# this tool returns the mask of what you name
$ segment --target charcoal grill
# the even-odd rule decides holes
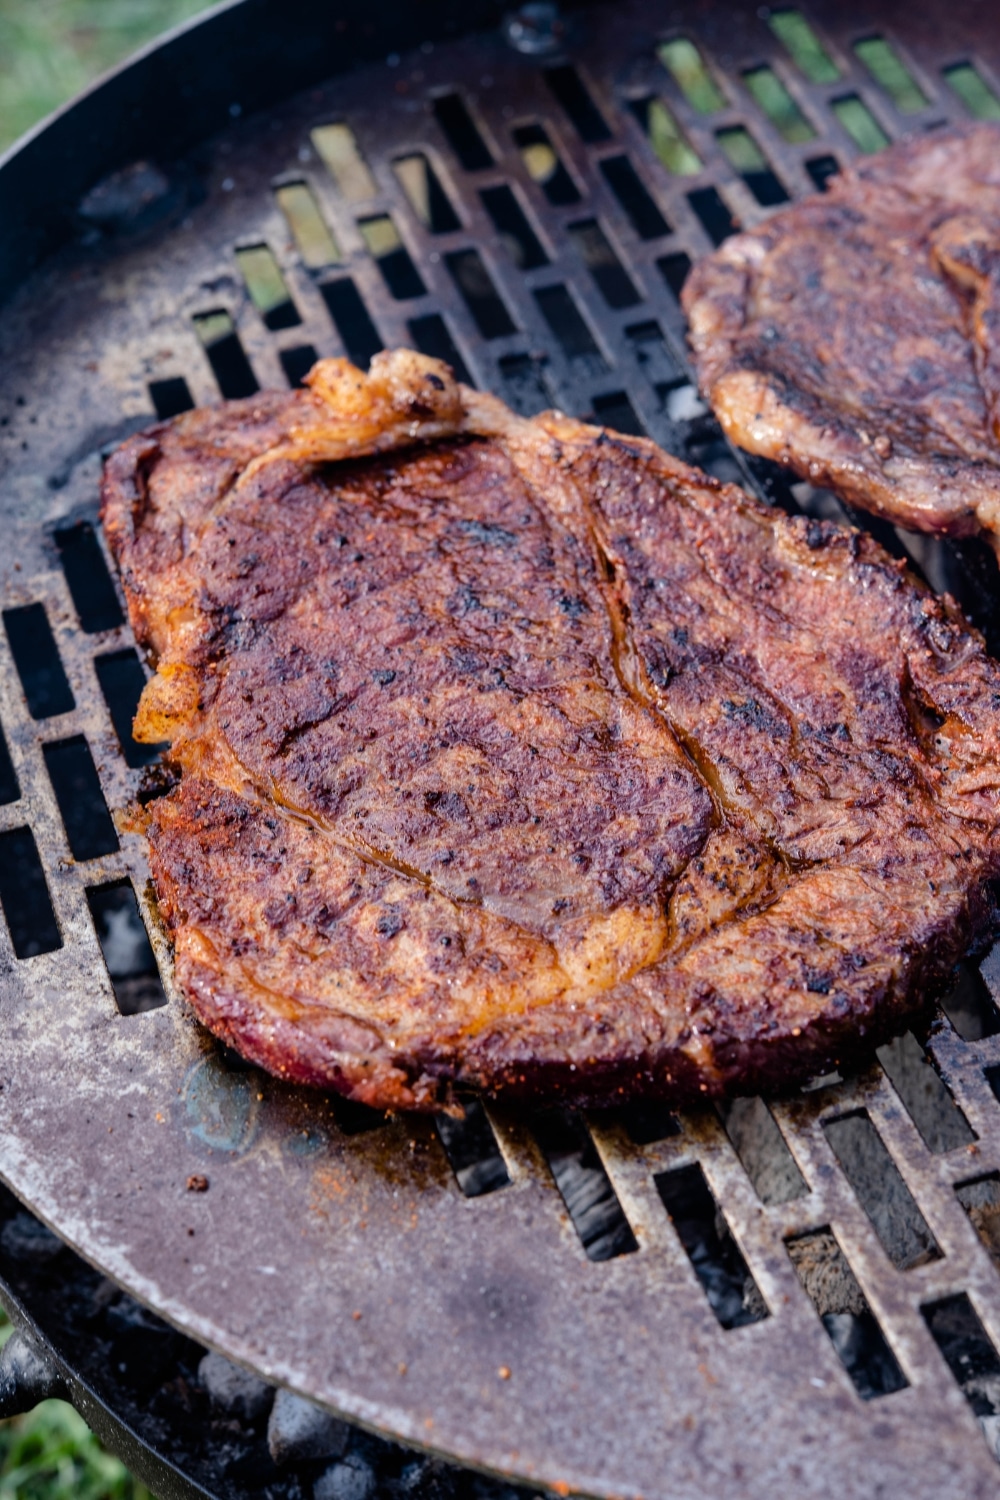
[[[599,1496],[994,1497],[1000,1485],[1000,954],[963,966],[929,1034],[895,1042],[856,1077],[829,1076],[794,1097],[703,1111],[533,1115],[477,1106],[465,1122],[383,1117],[287,1087],[239,1064],[198,1030],[176,995],[140,840],[109,814],[159,790],[157,769],[128,728],[145,670],[126,626],[95,519],[102,452],[155,415],[297,381],[315,356],[415,344],[528,413],[552,404],[655,439],[722,476],[754,484],[774,504],[834,515],[837,502],[732,453],[690,386],[677,293],[688,265],[731,231],[822,185],[836,166],[901,134],[1000,112],[1000,16],[990,4],[811,3],[793,11],[692,0],[627,0],[581,7],[383,6],[242,0],[165,40],[71,106],[0,163],[0,503],[6,540],[0,560],[0,904],[0,1177],[68,1246],[184,1334],[376,1431],[524,1483]],[[978,543],[935,543],[880,527],[879,538],[949,589],[997,645],[997,565]]]

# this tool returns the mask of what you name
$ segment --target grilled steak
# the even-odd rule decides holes
[[[683,293],[701,387],[731,439],[746,449],[789,465],[814,484],[830,487],[850,502],[917,530],[966,535],[982,530],[1000,546],[1000,358],[997,353],[1000,256],[1000,126],[981,124],[900,143],[835,177],[828,191],[776,214],[758,228],[732,238],[693,270]]]
[[[158,663],[135,722],[140,739],[169,742],[180,784],[149,807],[148,832],[155,885],[175,946],[177,979],[202,1022],[267,1069],[384,1107],[438,1108],[463,1087],[599,1102],[655,1091],[680,1099],[801,1080],[857,1042],[885,1037],[995,920],[986,882],[1000,869],[999,670],[950,604],[934,598],[863,534],[780,515],[642,442],[550,414],[530,421],[457,384],[441,363],[403,352],[377,356],[367,377],[338,360],[317,365],[308,392],[269,394],[186,415],[127,441],[106,467],[104,517],[137,634]]]

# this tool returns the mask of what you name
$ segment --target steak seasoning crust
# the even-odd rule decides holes
[[[405,351],[377,356],[367,377],[340,359],[316,365],[307,391],[263,395],[186,415],[129,440],[107,464],[103,516],[137,634],[157,663],[136,717],[137,738],[167,742],[180,783],[149,806],[148,834],[155,887],[175,946],[176,980],[210,1030],[274,1073],[387,1108],[448,1108],[458,1088],[599,1102],[656,1092],[675,1100],[802,1081],[858,1043],[886,1038],[995,922],[987,882],[1000,871],[999,670],[951,604],[935,598],[863,534],[776,513],[642,442],[549,414],[529,421],[456,382],[444,364]]]

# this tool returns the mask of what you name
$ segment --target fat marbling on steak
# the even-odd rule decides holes
[[[938,600],[861,533],[779,514],[640,441],[549,413],[530,420],[455,382],[446,365],[405,351],[376,356],[369,376],[336,359],[315,366],[309,387],[190,413],[129,440],[106,466],[103,519],[124,583],[133,627],[158,664],[135,721],[140,739],[168,742],[180,783],[150,805],[147,829],[156,891],[175,946],[176,980],[209,1029],[273,1072],[384,1107],[440,1108],[461,1088],[602,1102],[655,1091],[676,1100],[801,1080],[857,1044],[889,1035],[966,950],[995,930],[988,880],[1000,871],[999,669],[949,602]]]
[[[827,191],[776,213],[757,228],[733,237],[694,268],[682,293],[700,385],[730,438],[755,453],[783,462],[816,485],[830,487],[849,502],[917,530],[965,535],[983,531],[996,549],[1000,536],[1000,125],[978,124],[904,141],[835,176]]]

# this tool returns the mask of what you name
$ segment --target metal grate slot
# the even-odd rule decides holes
[[[767,18],[772,31],[785,48],[799,69],[810,82],[822,84],[835,82],[840,77],[840,72],[802,12],[792,9],[781,9],[771,12]]]
[[[997,1005],[1000,1000],[1000,942],[981,961],[978,969],[967,964],[958,965],[954,987],[940,1003],[949,1019],[964,1039],[974,1041],[1000,1032],[1000,1012]]]
[[[96,534],[89,522],[80,522],[70,527],[56,530],[54,536],[66,579],[82,630],[86,633],[97,633],[115,628],[124,622],[124,616]]]
[[[955,1184],[955,1192],[980,1240],[996,1267],[1000,1271],[1000,1173],[995,1171],[977,1178]]]
[[[370,253],[375,260],[391,295],[399,301],[425,295],[426,287],[390,216],[379,215],[359,222],[359,229]]]
[[[831,108],[843,128],[862,152],[868,154],[881,150],[889,144],[889,138],[860,97],[853,93],[831,101]]]
[[[463,167],[469,171],[481,170],[493,165],[493,156],[486,144],[463,99],[456,92],[434,98],[433,109],[436,120]]]
[[[489,216],[514,264],[522,270],[532,270],[549,263],[549,259],[518,200],[509,186],[502,185],[480,191],[480,197]]]
[[[139,743],[132,737],[132,725],[146,679],[136,651],[130,648],[98,656],[94,660],[95,671],[126,763],[130,768],[144,767],[157,760],[165,745]]]
[[[603,1261],[636,1251],[637,1243],[587,1129],[578,1115],[569,1110],[555,1109],[532,1116],[532,1127],[587,1256],[591,1261]]]
[[[484,339],[503,337],[516,331],[516,327],[478,251],[467,249],[450,254],[445,257],[447,268],[479,330]]]
[[[632,100],[630,106],[632,111],[646,135],[655,154],[663,166],[673,175],[692,175],[701,170],[702,163],[667,105],[655,95]]]
[[[645,436],[646,432],[626,391],[618,391],[593,397],[593,414],[597,425],[605,426],[626,434]]]
[[[639,176],[628,156],[620,155],[603,159],[600,163],[601,172],[639,237],[645,240],[659,238],[671,232],[671,228]]]
[[[834,156],[825,154],[809,160],[805,163],[807,173],[818,191],[825,191],[830,180],[840,172],[841,168],[840,164]]]
[[[182,377],[171,377],[163,380],[148,382],[148,390],[157,418],[163,422],[194,408],[195,404],[186,380]]]
[[[596,144],[611,138],[611,132],[605,120],[575,68],[567,64],[545,70],[545,78],[553,94],[574,126],[581,139],[588,144]]]
[[[525,167],[532,180],[540,186],[550,204],[557,207],[570,205],[579,201],[581,195],[569,173],[556,152],[544,128],[536,123],[514,129],[513,136]]]
[[[637,364],[648,381],[654,385],[664,382],[673,382],[682,379],[681,371],[666,345],[661,327],[654,319],[626,327],[625,335],[632,348]]]
[[[124,879],[108,884],[87,888],[86,896],[119,1011],[123,1015],[133,1015],[150,1011],[167,1004],[153,953],[131,882]]]
[[[716,132],[716,137],[723,152],[730,164],[740,175],[760,205],[767,207],[774,206],[788,201],[788,194],[750,132],[744,126],[734,126]]]
[[[471,375],[443,317],[435,312],[409,321],[407,327],[415,348],[426,354],[443,360],[450,365],[457,378],[468,385],[474,385]]]
[[[873,36],[854,43],[854,51],[873,78],[888,96],[899,113],[911,113],[919,111],[928,103],[927,98],[897,52],[883,37]]]
[[[33,833],[27,826],[0,833],[0,901],[16,958],[22,960],[62,948],[62,941]]]
[[[279,358],[288,383],[294,388],[304,385],[304,378],[318,358],[315,348],[311,345],[307,344],[280,351]]]
[[[285,182],[275,189],[275,196],[291,231],[303,263],[308,269],[318,269],[339,262],[342,258],[339,248],[322,215],[312,189],[303,181]]]
[[[567,231],[608,306],[615,310],[635,305],[641,298],[629,274],[620,260],[600,224],[594,218],[575,222],[567,226]]]
[[[786,1240],[786,1248],[803,1288],[813,1304],[845,1369],[862,1399],[869,1400],[906,1388],[908,1383],[832,1231],[825,1228]]]
[[[222,395],[228,399],[238,399],[255,394],[260,389],[229,314],[221,308],[194,316],[193,322]]]
[[[929,1150],[937,1154],[969,1146],[977,1137],[915,1036],[910,1032],[877,1049],[878,1058]]]
[[[737,231],[740,225],[714,186],[695,189],[687,195],[689,203],[713,245],[717,247],[731,234]]]
[[[451,232],[460,228],[461,223],[430,162],[424,154],[417,153],[399,158],[393,163],[394,171],[415,213],[428,230],[435,234]]]
[[[815,137],[816,131],[774,69],[768,65],[763,65],[744,71],[742,76],[745,85],[756,105],[778,130],[784,140],[790,144],[801,144]]]
[[[770,1205],[792,1201],[805,1195],[808,1189],[774,1118],[764,1101],[759,1098],[741,1098],[719,1105],[719,1111],[725,1130],[745,1169],[761,1202]]]
[[[22,794],[5,735],[0,726],[0,806],[19,800]]]
[[[979,1421],[982,1431],[993,1456],[1000,1459],[1000,1359],[967,1295],[959,1293],[925,1305],[921,1309],[928,1328],[941,1354]]]
[[[821,1122],[825,1135],[886,1252],[898,1270],[906,1270],[940,1258],[941,1252],[923,1216],[865,1110]]]
[[[105,800],[89,746],[83,735],[42,745],[44,759],[74,859],[84,861],[115,852],[119,846],[117,834]]]
[[[322,283],[319,288],[338,334],[351,361],[362,369],[367,369],[372,355],[383,349],[383,343],[353,280],[346,277],[334,281]]]
[[[1000,1065],[994,1065],[984,1069],[984,1076],[995,1098],[1000,1102]]]
[[[710,72],[700,52],[693,42],[683,36],[661,43],[657,50],[659,59],[672,75],[685,98],[694,110],[702,114],[711,114],[725,108],[727,103],[726,97]]]
[[[684,252],[676,252],[657,259],[656,264],[668,287],[675,299],[679,299],[683,287],[691,268],[691,258]]]
[[[619,1116],[631,1141],[638,1145],[645,1145],[679,1135],[681,1127],[675,1115],[657,1101],[639,1101],[621,1108]]]
[[[1000,119],[1000,99],[972,63],[964,62],[943,69],[943,77],[971,115],[978,119]]]
[[[553,402],[544,379],[542,359],[534,355],[521,353],[502,357],[499,362],[499,373],[504,386],[505,399],[512,408],[523,416],[532,416],[552,406]]]
[[[483,1196],[508,1185],[510,1178],[490,1122],[480,1101],[476,1099],[464,1100],[465,1116],[461,1120],[443,1114],[435,1117],[437,1131],[462,1193],[467,1197]]]
[[[237,248],[235,254],[252,301],[262,317],[266,327],[271,331],[278,331],[301,324],[301,318],[290,296],[283,276],[273,253],[266,244],[254,244]]]
[[[3,620],[10,648],[31,716],[38,721],[73,710],[75,700],[64,670],[44,606],[40,603],[3,610]]]
[[[541,313],[560,346],[566,358],[595,374],[602,373],[608,368],[593,335],[570,292],[564,285],[557,285],[536,289],[533,295]]]
[[[363,1104],[338,1095],[330,1095],[330,1102],[339,1129],[346,1136],[364,1134],[384,1126],[388,1122],[386,1114]]]
[[[375,183],[358,147],[353,131],[347,124],[342,122],[318,126],[311,131],[311,140],[317,152],[334,179],[343,197],[350,202],[363,202],[375,195],[376,189]]]
[[[708,1185],[701,1164],[695,1163],[655,1175],[654,1181],[662,1201],[701,1284],[711,1307],[722,1327],[728,1330],[763,1320],[770,1314]]]

